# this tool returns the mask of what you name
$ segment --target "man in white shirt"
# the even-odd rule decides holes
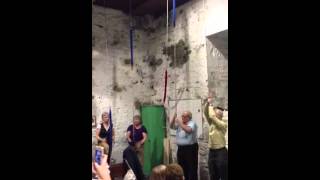
[[[175,129],[176,129],[176,141],[178,148],[177,156],[178,162],[178,164],[182,167],[184,172],[185,180],[197,180],[198,174],[197,176],[198,164],[198,154],[197,131],[197,127],[196,123],[192,120],[192,114],[190,111],[186,111],[182,114],[181,119],[177,119],[177,114],[175,113],[174,117],[171,119],[170,124],[170,128]]]

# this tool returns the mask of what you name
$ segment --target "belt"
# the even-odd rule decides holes
[[[194,144],[180,145],[177,146],[179,147],[186,147],[191,146],[198,145],[198,143],[194,143]]]
[[[214,149],[210,149],[210,151],[215,151],[226,150],[226,147],[221,147],[223,148]]]

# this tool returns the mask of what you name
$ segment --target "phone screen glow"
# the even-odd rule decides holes
[[[95,161],[100,165],[101,164],[101,160],[102,152],[100,149],[96,149],[95,156]]]

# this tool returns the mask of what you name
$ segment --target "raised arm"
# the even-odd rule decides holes
[[[175,113],[171,120],[170,121],[170,128],[173,129],[177,129],[177,127],[175,123],[176,121],[177,115],[176,111]]]
[[[226,130],[227,128],[227,123],[221,119],[220,119],[217,117],[215,112],[213,106],[209,106],[208,109],[209,113],[209,117],[211,118],[213,124],[218,128],[223,129],[221,130]]]

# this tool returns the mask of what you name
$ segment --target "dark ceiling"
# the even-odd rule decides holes
[[[142,16],[148,14],[152,15],[156,17],[157,17],[165,13],[166,13],[166,4],[167,0],[131,0],[132,2],[132,14],[135,16]],[[120,10],[127,14],[129,14],[130,8],[130,0],[93,0],[93,4],[96,5],[110,8]],[[177,7],[191,0],[176,0],[176,7]],[[172,0],[169,0],[169,11],[172,7]]]

